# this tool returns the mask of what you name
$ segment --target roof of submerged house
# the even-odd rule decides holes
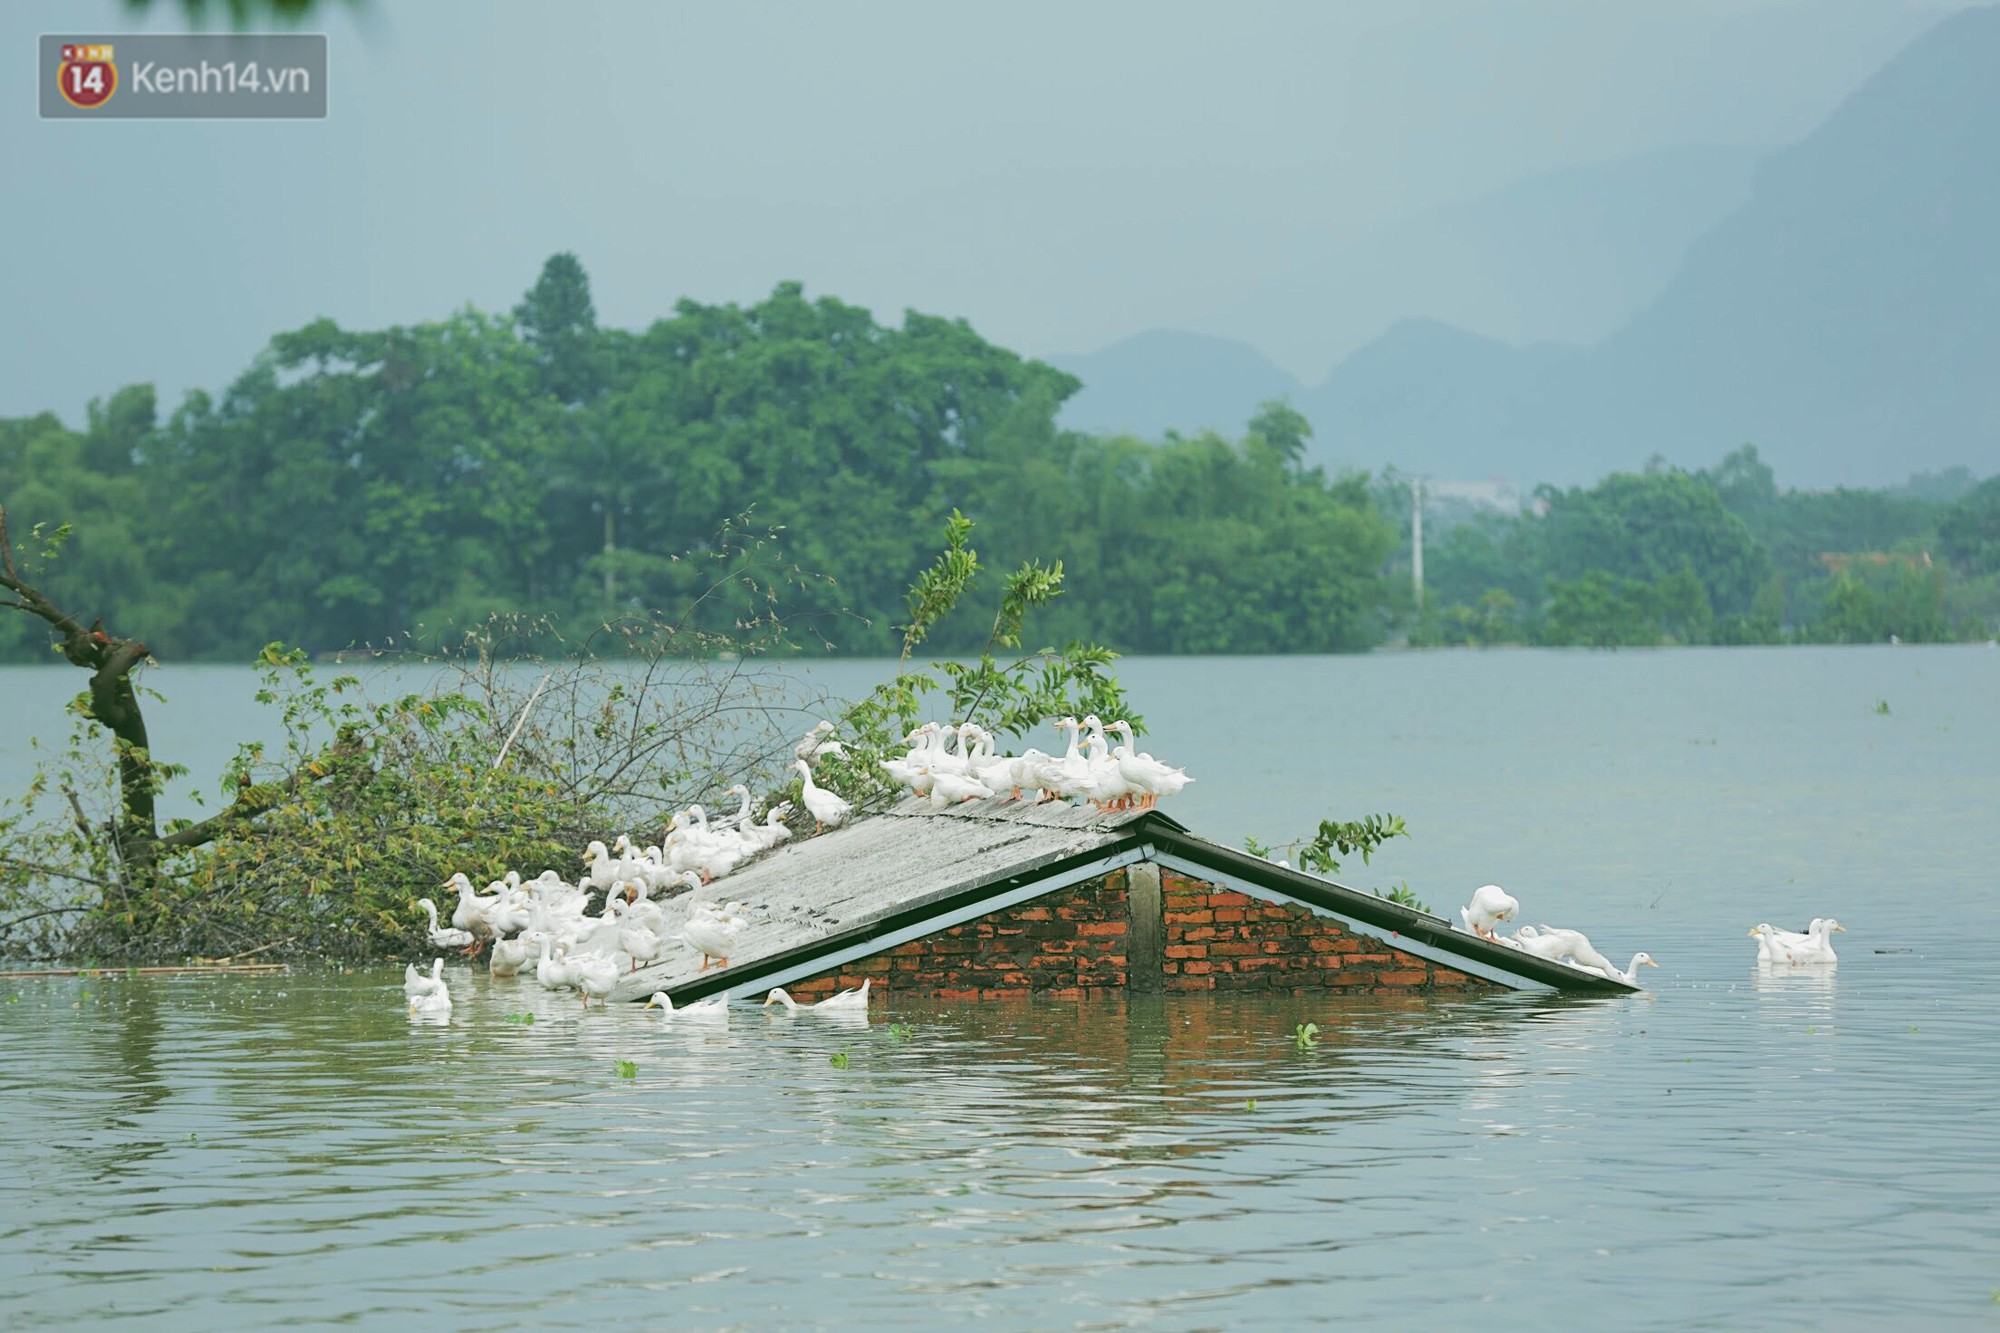
[[[665,990],[677,1005],[727,991],[733,998],[761,997],[765,991],[1145,860],[1264,898],[1295,902],[1402,950],[1508,987],[1606,995],[1636,989],[1621,981],[1545,960],[1454,928],[1442,918],[1202,838],[1159,810],[1104,813],[1080,804],[1033,805],[993,798],[938,810],[912,797],[884,813],[817,836],[792,841],[712,885],[707,896],[743,904],[745,921],[728,968],[702,972],[694,955],[684,951],[623,978],[611,998],[631,1001]]]

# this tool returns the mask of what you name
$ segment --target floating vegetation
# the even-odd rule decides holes
[[[896,1022],[890,1024],[888,1030],[891,1039],[898,1042],[905,1042],[911,1038],[913,1031],[912,1027],[907,1023]]]
[[[638,1067],[635,1062],[626,1060],[618,1060],[615,1064],[616,1072],[619,1078],[631,1079],[636,1077]]]
[[[504,1022],[522,1025],[532,1025],[535,1021],[535,1017],[532,1013],[522,1012],[518,1013],[511,1013],[504,1015]]]
[[[1245,1101],[1245,1111],[1254,1112],[1257,1108],[1257,1103],[1256,1099],[1252,1098]]]
[[[1878,715],[1886,716],[1891,715],[1891,709],[1887,699],[1878,699],[1874,705],[1873,712]]]
[[[1293,1036],[1296,1049],[1300,1051],[1308,1050],[1317,1044],[1317,1025],[1312,1023],[1301,1023],[1296,1026]]]
[[[848,1068],[850,1063],[848,1051],[842,1050],[831,1055],[829,1062],[832,1067],[844,1070]]]

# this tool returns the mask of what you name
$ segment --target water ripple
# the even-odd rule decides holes
[[[256,979],[25,982],[0,1014],[0,1090],[13,1130],[0,1153],[17,1201],[0,1222],[9,1324],[141,1321],[273,1326],[396,1317],[559,1329],[619,1321],[717,1327],[992,1319],[1017,1327],[1293,1323],[1338,1313],[1400,1324],[1447,1321],[1476,1305],[1483,1327],[1542,1324],[1548,1308],[1593,1308],[1621,1327],[1794,1326],[1894,1318],[1935,1325],[1988,1319],[2000,1142],[1992,1131],[1997,1009],[1971,958],[1941,938],[1910,954],[1861,955],[1832,973],[1769,976],[1689,934],[1661,946],[1702,965],[1633,1000],[1581,1003],[1523,997],[1407,1003],[1224,999],[1070,1005],[896,1006],[909,1035],[778,1018],[746,1009],[721,1028],[678,1027],[645,1010],[594,1012],[459,968],[447,1026],[412,1027],[390,971]],[[1301,1053],[1290,1029],[1310,1018],[1321,1043]]]

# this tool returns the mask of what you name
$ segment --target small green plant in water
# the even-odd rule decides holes
[[[912,1034],[912,1029],[909,1024],[897,1022],[890,1025],[888,1031],[893,1041],[904,1042],[909,1040]]]
[[[1891,714],[1891,709],[1887,699],[1878,699],[1873,710],[1875,714],[1886,716]]]
[[[618,1060],[615,1065],[617,1074],[620,1078],[630,1079],[636,1077],[638,1067],[636,1063],[628,1060]]]
[[[515,1024],[526,1025],[532,1025],[536,1020],[532,1013],[522,1012],[520,1013],[511,1013],[504,1016],[504,1021]]]
[[[834,1053],[830,1058],[829,1062],[832,1067],[843,1070],[849,1067],[850,1062],[848,1053],[844,1050]]]
[[[1317,1025],[1313,1023],[1302,1023],[1295,1026],[1294,1036],[1295,1048],[1300,1051],[1308,1050],[1317,1044]]]
[[[1254,1112],[1257,1108],[1257,1100],[1253,1098],[1247,1100],[1245,1104],[1245,1111]]]

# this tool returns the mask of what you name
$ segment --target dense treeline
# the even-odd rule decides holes
[[[1056,424],[1075,379],[983,341],[966,323],[909,313],[899,328],[788,283],[752,307],[686,303],[641,333],[599,328],[582,266],[555,255],[509,317],[464,310],[441,322],[359,333],[323,320],[280,336],[219,399],[198,391],[164,414],[150,386],[129,386],[94,404],[80,432],[49,416],[0,422],[0,495],[21,537],[37,522],[72,534],[42,578],[51,595],[177,659],[248,660],[272,640],[320,651],[431,635],[502,611],[548,617],[575,641],[609,617],[659,610],[741,636],[775,609],[804,648],[866,655],[894,652],[904,592],[953,508],[977,518],[987,566],[1063,560],[1067,593],[1040,622],[1050,642],[1086,637],[1131,653],[1361,650],[1407,632],[1414,643],[1741,643],[1985,637],[2000,615],[2000,479],[1975,488],[1963,474],[1902,492],[1783,493],[1750,447],[1703,473],[1657,466],[1579,490],[1541,489],[1529,513],[1433,523],[1423,614],[1411,614],[1405,483],[1306,466],[1310,424],[1285,404],[1266,404],[1239,437],[1095,438]],[[41,660],[49,649],[33,620],[0,618],[0,660]],[[969,616],[940,625],[930,641],[941,653],[977,652],[988,630]]]
[[[50,416],[0,423],[0,493],[21,532],[34,522],[71,524],[74,535],[44,579],[51,593],[144,637],[161,657],[245,660],[274,639],[320,651],[481,620],[492,610],[544,614],[575,628],[626,612],[687,607],[730,630],[776,603],[797,640],[852,654],[894,652],[903,593],[954,507],[978,519],[985,563],[1006,569],[1029,557],[1065,562],[1068,592],[1043,629],[1054,641],[1085,636],[1137,652],[1359,650],[1382,637],[1382,569],[1397,536],[1360,475],[1330,476],[1301,464],[1309,426],[1281,404],[1262,412],[1243,439],[1101,440],[1057,428],[1054,417],[1076,380],[984,342],[964,323],[909,313],[900,329],[788,283],[751,308],[686,303],[642,333],[598,328],[581,265],[558,254],[508,320],[467,310],[437,324],[355,333],[324,320],[284,335],[218,400],[197,392],[163,420],[147,385],[112,394],[75,433]],[[33,624],[0,619],[0,655],[30,661],[47,652]],[[985,634],[969,617],[932,635],[941,651],[977,650]],[[761,572],[714,588],[720,566]]]
[[[1692,473],[1656,464],[1639,474],[1614,474],[1590,489],[1540,488],[1529,511],[1519,516],[1471,516],[1426,545],[1427,605],[1412,634],[1414,642],[1627,645],[1922,641],[1988,637],[2000,619],[2000,477],[1975,485],[1965,471],[1915,480],[1900,491],[1781,492],[1753,446],[1743,446],[1712,469]]]

